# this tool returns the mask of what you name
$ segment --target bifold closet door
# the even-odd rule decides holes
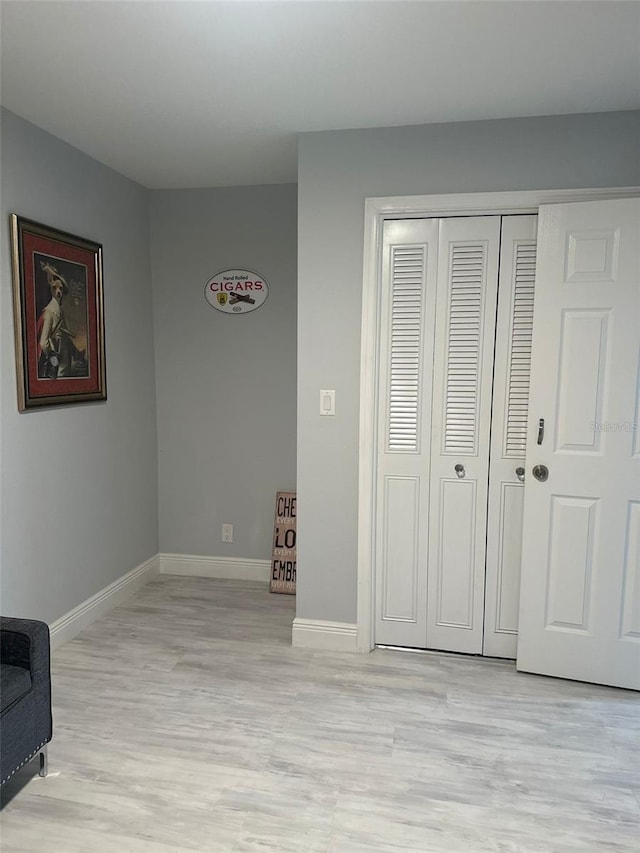
[[[443,219],[440,223],[431,433],[431,459],[427,599],[427,648],[479,654],[483,647],[483,634],[489,447],[500,228],[500,216]]]
[[[483,654],[515,659],[517,648],[524,493],[526,447],[536,264],[537,215],[516,215],[502,218],[491,429],[487,536],[485,615]]]
[[[375,558],[375,643],[426,648],[427,535],[429,500],[429,435],[432,387],[433,333],[435,313],[435,289],[438,242],[438,219],[385,221],[383,235],[380,306],[381,311],[378,397]]]

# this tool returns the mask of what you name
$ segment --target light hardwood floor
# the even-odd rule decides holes
[[[540,853],[637,853],[640,848],[640,697],[633,693],[516,673],[513,664],[454,656],[378,651],[366,656],[313,652],[289,646],[295,602],[288,596],[270,596],[263,584],[163,576],[54,653],[54,739],[49,749],[49,777],[32,779],[2,810],[2,853],[161,853],[267,851],[374,853],[381,851]]]

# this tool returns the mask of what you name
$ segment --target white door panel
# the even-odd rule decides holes
[[[638,451],[638,399],[640,384],[640,199],[541,206],[540,217],[525,496],[518,657],[518,669],[640,690],[640,615],[638,575],[639,552],[640,458]],[[550,475],[544,483],[531,476],[534,465],[546,465]],[[538,420],[544,418],[544,438],[538,445]]]
[[[436,561],[430,566],[432,572],[431,589],[435,590],[434,604],[435,617],[430,626],[433,630],[429,631],[432,647],[448,647],[433,645],[439,642],[434,636],[436,627],[446,627],[453,630],[462,629],[472,631],[474,627],[474,609],[477,573],[482,571],[481,562],[483,555],[477,553],[476,520],[478,512],[478,481],[471,479],[458,480],[441,477],[439,484],[439,495],[434,509],[439,515],[440,524],[437,532],[438,548]],[[465,634],[460,642],[466,643],[467,638]]]
[[[431,500],[429,515],[427,622],[427,647],[470,653],[482,653],[484,597],[484,577],[489,439],[500,225],[499,217],[445,218],[440,225],[435,338],[433,402],[431,425]]]
[[[623,577],[621,636],[627,639],[640,639],[640,501],[629,501],[626,529],[627,533]]]
[[[426,647],[426,614],[427,524],[429,501],[429,430],[435,287],[429,285],[436,277],[438,220],[405,220],[384,223],[381,280],[381,322],[380,339],[376,535],[375,551],[376,602],[375,641],[379,644]]]
[[[420,586],[420,482],[420,476],[404,477],[389,475],[384,477],[383,515],[383,550],[381,566],[382,575],[381,620],[418,624],[420,620],[418,612],[418,590]]]
[[[483,650],[485,655],[510,658],[516,658],[519,607],[524,485],[516,472],[525,468],[525,460],[533,320],[537,219],[536,215],[503,217],[502,221],[494,370],[488,506],[484,641]]]

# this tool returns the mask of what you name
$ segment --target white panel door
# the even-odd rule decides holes
[[[509,658],[516,658],[517,642],[524,493],[524,478],[533,319],[536,251],[537,215],[503,217],[502,222],[493,391],[487,532],[485,612],[483,651],[485,655]]]
[[[425,648],[426,642],[427,522],[429,507],[429,424],[431,405],[433,342],[438,220],[387,221],[384,226],[381,278],[381,319],[379,365],[379,413],[377,429],[377,490],[375,560],[376,598],[375,643]]]
[[[640,690],[640,342],[640,199],[623,200],[542,206],[540,210],[525,499],[518,651],[518,669]],[[532,475],[534,466],[547,466],[548,480],[541,482]],[[538,427],[544,418],[544,435]]]
[[[431,499],[429,519],[427,622],[427,647],[469,653],[482,653],[489,446],[500,223],[500,217],[446,218],[440,224],[431,442]]]

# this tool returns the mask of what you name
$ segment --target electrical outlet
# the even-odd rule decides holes
[[[229,523],[222,523],[222,534],[221,541],[225,543],[233,543],[233,525]]]

